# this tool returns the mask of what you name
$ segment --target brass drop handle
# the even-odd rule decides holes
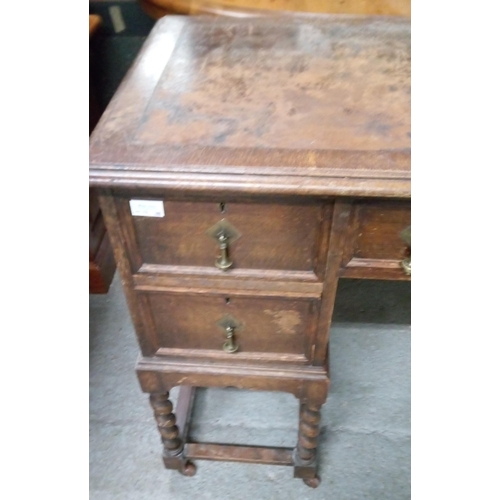
[[[411,275],[411,257],[408,257],[401,261],[401,264],[400,264],[403,270],[406,275]]]
[[[221,233],[218,237],[218,239],[221,255],[216,259],[215,264],[216,267],[224,271],[230,268],[233,264],[229,257],[228,253],[229,239],[225,233]]]
[[[229,257],[229,245],[239,239],[241,235],[237,229],[226,219],[223,219],[219,221],[206,231],[207,235],[218,243],[220,250],[220,255],[215,262],[215,266],[219,269],[225,271],[233,266],[233,262]]]
[[[400,236],[405,242],[411,250],[411,226],[408,226],[406,229],[401,232]],[[400,264],[405,274],[411,276],[411,256],[402,260]]]
[[[237,351],[239,347],[235,342],[234,335],[234,330],[235,330],[234,326],[229,325],[225,328],[227,341],[223,344],[223,350],[228,353],[233,353]]]

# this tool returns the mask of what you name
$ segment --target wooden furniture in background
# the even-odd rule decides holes
[[[409,241],[404,231],[410,224],[410,21],[404,18],[306,15],[240,20],[199,16],[167,16],[158,22],[93,134],[90,151],[90,183],[98,192],[142,354],[137,366],[140,385],[149,395],[162,441],[164,466],[190,476],[195,473],[194,459],[225,460],[293,466],[294,475],[313,487],[318,486],[317,465],[321,410],[329,387],[328,340],[338,281],[340,277],[407,280],[411,269]],[[196,387],[229,386],[245,389],[287,391],[300,400],[298,436],[294,449],[192,442],[189,436],[189,417]],[[168,392],[179,384],[182,388],[175,413]]]
[[[138,0],[145,12],[154,19],[158,19],[167,14],[215,14],[235,17],[252,16],[260,16],[298,12],[303,12],[333,14],[387,15],[404,16],[410,16],[411,8],[411,0],[217,0]]]
[[[92,54],[89,49],[89,61],[90,65],[89,72],[89,135],[91,134],[100,117],[102,113],[96,97],[92,75]],[[89,15],[89,40],[95,34],[99,27],[102,23],[100,16],[94,15]]]
[[[93,14],[89,15],[89,38],[91,38],[93,34],[97,31],[98,27],[102,24],[102,19],[97,15],[91,15]]]
[[[107,293],[115,271],[116,267],[111,246],[99,205],[98,198],[94,190],[90,188],[89,195],[89,293]],[[91,134],[102,113],[96,97],[92,76],[92,71],[90,71],[89,77],[89,134]],[[89,37],[91,38],[101,24],[103,19],[96,15],[89,15]]]

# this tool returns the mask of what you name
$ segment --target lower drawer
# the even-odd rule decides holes
[[[200,357],[273,361],[306,362],[311,356],[317,318],[318,301],[314,299],[287,299],[279,298],[211,296],[155,292],[141,292],[142,301],[150,315],[150,322],[158,349],[155,355],[164,356]],[[223,348],[228,340],[228,326],[232,328],[233,344],[238,349],[233,354]]]

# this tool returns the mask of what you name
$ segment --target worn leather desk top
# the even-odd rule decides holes
[[[229,189],[237,182],[240,189],[306,194],[377,196],[406,198],[410,196],[410,20],[401,18],[352,16],[299,15],[285,18],[233,19],[213,17],[186,17],[168,16],[160,20],[104,115],[91,139],[91,185],[130,187],[160,185],[174,189],[194,189],[209,183],[211,188]]]

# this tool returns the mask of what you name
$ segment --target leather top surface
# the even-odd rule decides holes
[[[239,19],[205,16],[166,16],[158,22],[91,137],[91,168],[116,169],[118,165],[137,170],[302,175],[351,176],[410,180],[410,19],[394,17],[367,16],[298,15]]]

